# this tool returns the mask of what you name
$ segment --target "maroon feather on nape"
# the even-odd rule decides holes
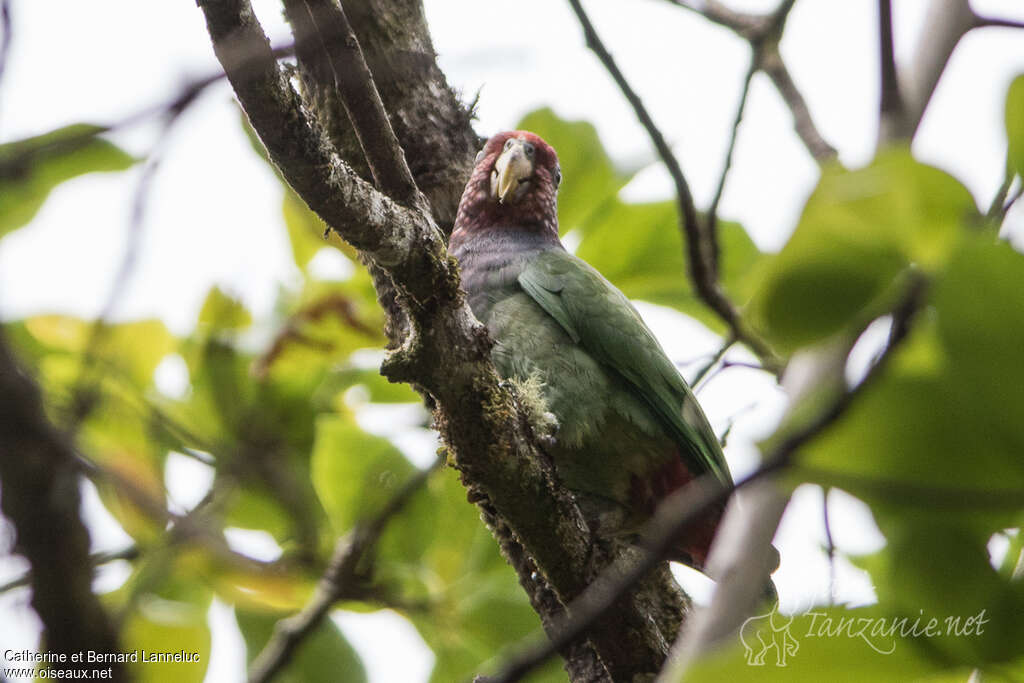
[[[488,140],[480,154],[461,199],[452,236],[452,247],[477,232],[492,230],[539,232],[547,233],[557,238],[558,233],[556,193],[561,176],[556,151],[540,137],[530,131],[507,131],[495,135]],[[526,183],[525,189],[514,201],[500,202],[492,191],[492,175],[496,173],[495,167],[506,148],[506,142],[515,139],[532,146],[532,174],[520,182]]]

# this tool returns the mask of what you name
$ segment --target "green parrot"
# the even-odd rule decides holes
[[[537,135],[522,130],[497,134],[484,145],[462,197],[450,243],[451,252],[458,259],[469,306],[496,342],[492,355],[498,371],[504,378],[539,388],[546,413],[553,417],[554,435],[549,449],[560,482],[574,494],[589,524],[601,534],[634,537],[662,499],[698,476],[709,474],[727,486],[732,482],[720,444],[692,392],[627,297],[587,263],[565,250],[559,239],[555,196],[561,177],[556,151]],[[672,558],[702,570],[723,509],[719,506],[711,510],[674,543]]]

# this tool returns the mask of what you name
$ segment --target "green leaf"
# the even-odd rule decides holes
[[[368,680],[364,666],[358,654],[330,618],[324,618],[316,628],[306,636],[285,669],[273,679],[282,683],[364,683]],[[286,617],[286,614],[236,609],[236,618],[247,647],[247,660],[250,664],[267,643],[278,620]]]
[[[316,253],[329,244],[324,236],[325,224],[308,207],[298,196],[294,191],[286,187],[282,204],[282,211],[295,262],[300,268],[304,269]]]
[[[978,420],[977,428],[998,434],[1024,450],[1024,427],[1020,419],[1020,406],[1024,405],[1024,367],[1021,363],[1020,335],[1024,329],[1024,256],[1005,243],[991,243],[986,240],[976,240],[960,251],[935,289],[935,304],[939,311],[938,328],[939,337],[950,358],[949,367],[951,385],[961,395],[963,403],[973,408],[971,417]]]
[[[337,534],[348,532],[357,522],[370,519],[395,495],[417,471],[387,439],[364,432],[350,416],[322,415],[316,419],[316,436],[312,451],[311,474],[314,488]],[[420,581],[415,575],[424,555],[435,540],[437,512],[425,490],[420,490],[408,500],[402,511],[391,521],[378,544],[380,578],[396,580],[411,579],[410,590],[418,590]]]
[[[336,531],[340,533],[350,530],[357,521],[371,517],[399,490],[404,483],[416,470],[388,440],[366,433],[350,418],[333,415],[320,415],[316,422],[316,434],[311,463],[311,472],[315,489]]]
[[[818,186],[809,199],[795,232],[780,253],[768,261],[761,270],[758,291],[751,305],[754,322],[781,348],[789,350],[821,340],[840,330],[856,319],[869,315],[885,296],[900,272],[911,262],[927,271],[939,270],[959,244],[963,223],[977,210],[969,193],[956,179],[943,172],[915,161],[906,149],[894,148],[883,151],[870,166],[849,172],[836,163],[825,168]]]
[[[595,215],[582,231],[583,239],[577,251],[578,255],[597,269],[629,297],[672,307],[699,320],[716,331],[724,330],[723,322],[696,297],[691,285],[684,256],[684,242],[679,229],[676,202],[668,201],[640,204],[630,204],[615,200],[605,205],[599,217]],[[729,294],[739,300],[744,300],[749,296],[750,282],[747,276],[761,255],[740,224],[723,222],[718,226],[722,255],[721,269],[723,286]]]
[[[562,120],[550,109],[544,108],[528,114],[517,127],[537,133],[557,150],[563,175],[563,190],[559,194],[559,223],[562,231],[575,230],[583,237],[577,254],[600,271],[629,297],[672,307],[696,318],[716,331],[725,330],[721,321],[696,298],[689,281],[676,203],[672,201],[633,204],[620,201],[618,193],[632,177],[632,173],[616,168],[601,143],[593,126],[587,122]],[[741,226],[735,223],[722,222],[719,226],[722,283],[726,291],[737,300],[744,301],[750,296],[752,283],[748,275],[761,254]]]
[[[1008,163],[1019,175],[1024,176],[1024,74],[1017,76],[1010,85],[1007,94],[1005,108],[1005,121],[1008,144]]]
[[[218,330],[240,330],[249,327],[252,323],[252,317],[241,301],[224,293],[219,287],[213,286],[209,292],[199,313],[199,322]]]
[[[822,483],[838,485],[886,510],[922,509],[954,519],[977,518],[990,533],[1012,525],[1014,509],[1006,504],[965,509],[951,501],[899,494],[900,486],[916,489],[931,486],[949,490],[1007,495],[1024,489],[1024,427],[1017,410],[1024,398],[1024,368],[1019,361],[1019,339],[1024,323],[1024,257],[1007,246],[980,239],[960,250],[935,288],[932,314],[922,313],[912,334],[892,360],[884,376],[848,409],[842,420],[819,436],[801,457],[800,462],[839,476],[818,478]]]
[[[144,683],[199,683],[203,681],[210,658],[211,635],[206,620],[205,610],[196,605],[175,601],[165,600],[151,596],[144,596],[122,629],[122,640],[125,652],[139,651],[139,662],[131,665],[134,679]],[[143,655],[153,659],[156,653],[175,653],[180,652],[198,661],[188,662],[142,662]]]
[[[984,630],[967,639],[957,634],[944,633],[929,639],[930,649],[945,660],[981,667],[1007,661],[1024,655],[1024,625],[1018,617],[1024,608],[1024,584],[1008,580],[991,565],[986,547],[987,534],[980,534],[967,525],[929,519],[882,521],[889,544],[868,564],[881,605],[894,614],[914,616],[921,614],[965,619],[980,614],[985,621]]]
[[[34,217],[54,187],[63,182],[86,173],[120,171],[131,167],[137,160],[110,142],[97,136],[106,130],[102,127],[76,123],[41,135],[0,145],[0,236],[25,225]]]

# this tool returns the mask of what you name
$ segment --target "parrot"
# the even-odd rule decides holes
[[[699,476],[709,475],[726,487],[733,484],[720,443],[692,391],[629,299],[594,268],[565,249],[558,236],[557,197],[561,172],[556,151],[540,137],[528,131],[509,131],[492,136],[480,151],[460,201],[448,250],[457,260],[468,305],[494,341],[491,356],[501,378],[537,388],[553,433],[547,446],[559,482],[573,494],[593,533],[634,540],[663,499]],[[725,504],[713,507],[674,541],[670,558],[702,571]]]

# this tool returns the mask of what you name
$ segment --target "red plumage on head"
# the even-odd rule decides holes
[[[521,230],[551,233],[557,238],[558,232],[556,195],[560,177],[558,158],[554,149],[536,134],[526,131],[507,131],[495,135],[489,139],[480,153],[461,199],[452,236],[452,246],[475,232],[492,229]],[[514,202],[501,203],[491,194],[491,175],[507,141],[513,137],[534,145],[534,171],[524,195]]]

